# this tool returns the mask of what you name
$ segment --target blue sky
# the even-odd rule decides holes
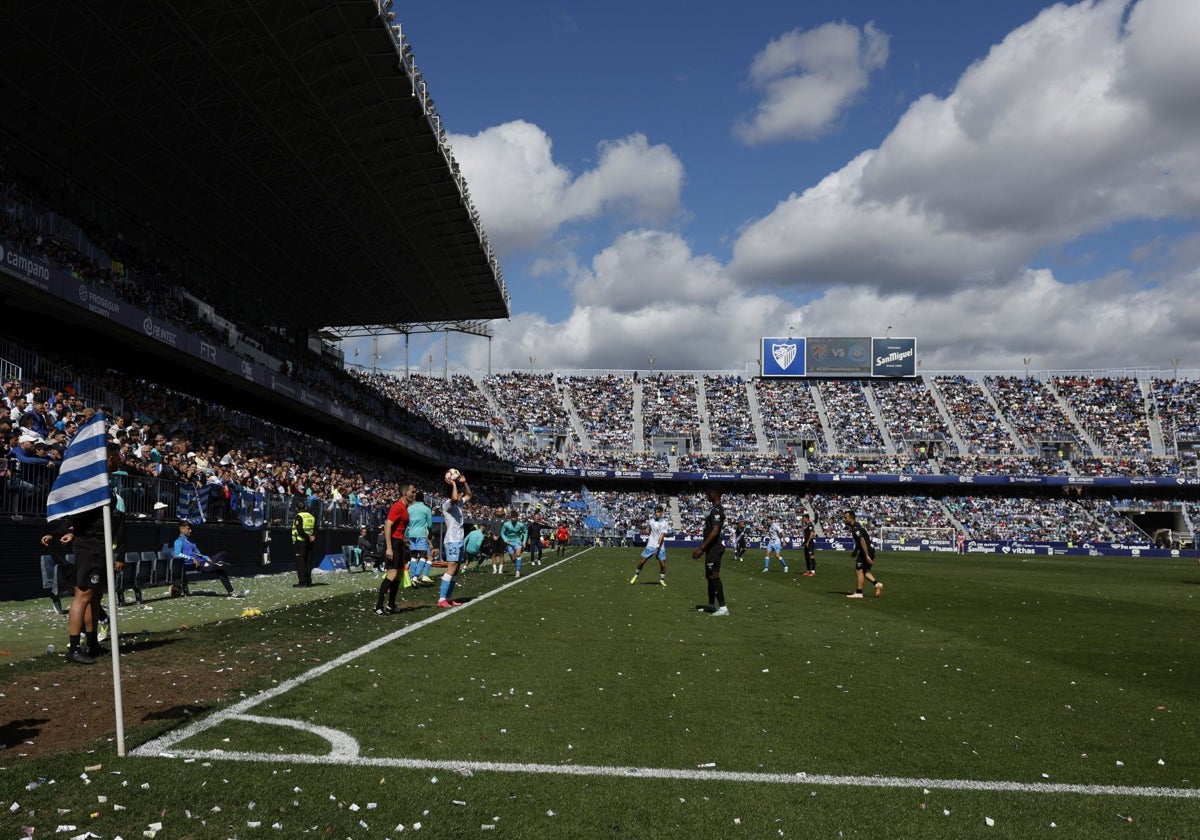
[[[654,354],[657,367],[739,369],[754,362],[760,335],[882,335],[916,335],[924,369],[1020,369],[1025,355],[1040,369],[1160,366],[1200,367],[1200,142],[1200,4],[1192,0],[1112,0],[1052,6],[1033,2],[744,2],[736,5],[677,2],[406,4],[396,9],[506,274],[514,317],[494,324],[492,367],[582,368],[645,368]],[[489,363],[487,342],[452,335],[449,366],[481,369]],[[415,336],[409,363],[442,369],[442,339]],[[380,340],[380,366],[403,368],[403,341]]]

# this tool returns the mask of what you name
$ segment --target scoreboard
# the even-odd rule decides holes
[[[801,377],[916,377],[916,339],[885,337],[763,337],[761,341],[760,366],[761,376],[766,378]]]

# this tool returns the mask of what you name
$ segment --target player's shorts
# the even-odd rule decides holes
[[[767,542],[766,549],[767,552],[773,552],[777,554],[782,552],[782,545],[780,540],[772,540]]]
[[[443,544],[443,557],[446,563],[460,563],[463,555],[463,542],[448,542]]]
[[[105,591],[107,587],[107,579],[105,567],[105,557],[103,549],[92,549],[76,544],[75,549],[75,562],[73,576],[75,587],[84,590]]]
[[[429,552],[429,543],[426,537],[408,538],[407,541],[408,547],[411,552]]]
[[[666,561],[666,554],[665,547],[654,548],[648,545],[641,554],[642,559],[648,559],[657,555],[657,559],[664,562]]]
[[[507,553],[512,556],[515,556],[521,553],[523,549],[523,543],[507,543]]]
[[[390,570],[395,569],[399,570],[404,568],[408,561],[410,556],[407,546],[403,540],[393,539],[393,555],[390,559],[385,556],[384,559],[386,568]]]
[[[557,539],[557,546],[561,547],[565,547],[569,544],[569,539]]]
[[[862,571],[866,572],[872,570],[874,561],[862,555],[855,555],[855,569],[858,571]]]
[[[745,538],[739,538],[736,542],[735,549],[736,553],[741,554],[745,553],[747,549],[747,542]]]
[[[716,545],[711,547],[706,551],[704,559],[706,577],[715,572],[719,574],[721,566],[721,562],[725,549],[724,545]]]

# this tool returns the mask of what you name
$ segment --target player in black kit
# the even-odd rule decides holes
[[[816,572],[815,549],[815,529],[811,521],[809,514],[806,513],[801,516],[802,524],[802,545],[806,566],[806,570],[803,576],[815,576]]]
[[[750,527],[744,520],[740,520],[735,524],[734,533],[735,560],[741,562],[748,546]]]
[[[704,535],[701,545],[692,553],[693,559],[704,557],[706,578],[708,587],[708,605],[697,608],[709,612],[714,616],[729,616],[729,611],[726,607],[722,582],[720,578],[721,559],[724,551],[722,536],[725,520],[725,514],[721,501],[721,491],[713,487],[705,492],[712,506],[705,519],[703,531]]]
[[[843,517],[844,522],[849,529],[854,540],[853,557],[855,561],[856,577],[856,592],[845,597],[853,599],[863,599],[863,592],[864,580],[874,583],[875,597],[882,597],[883,584],[877,580],[872,572],[874,557],[875,553],[867,530],[858,522],[854,511],[845,511]]]
[[[542,533],[547,527],[540,513],[535,513],[527,523],[530,565],[542,565],[542,556],[543,550]]]

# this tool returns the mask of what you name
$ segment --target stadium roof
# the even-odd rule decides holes
[[[0,33],[0,110],[9,163],[35,156],[43,173],[57,171],[80,204],[109,205],[134,220],[142,220],[162,254],[183,252],[256,293],[281,320],[309,327],[384,324],[509,317],[508,293],[448,147],[439,117],[393,16],[372,0],[179,0],[105,0],[83,3],[23,0],[6,9]],[[105,227],[108,231],[129,230],[128,219]]]

